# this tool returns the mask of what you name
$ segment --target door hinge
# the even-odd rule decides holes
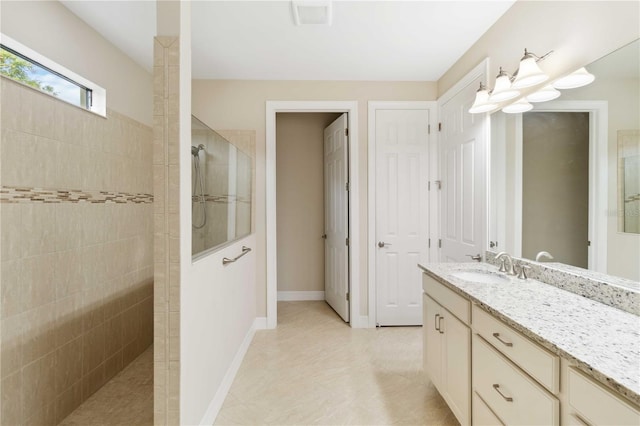
[[[432,133],[431,132],[431,126],[432,125],[428,124],[428,134]]]
[[[345,136],[347,136],[348,138],[349,134],[349,130],[347,127],[345,130]]]
[[[346,238],[345,241],[346,246],[349,246],[349,238]]]
[[[350,183],[348,182],[347,181],[345,185],[346,191],[349,191],[350,189]]]
[[[348,291],[346,294],[346,300],[349,301],[350,299],[350,295]]]
[[[438,131],[442,131],[442,124],[440,121],[438,124]]]
[[[591,245],[591,241],[588,241],[587,244],[588,247],[592,246]]]
[[[438,248],[442,248],[442,240],[440,239],[438,239]]]

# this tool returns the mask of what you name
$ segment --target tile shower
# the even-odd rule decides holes
[[[153,343],[153,137],[151,128],[114,111],[108,111],[106,119],[1,77],[1,178],[0,201],[1,239],[0,372],[1,424],[57,424]]]

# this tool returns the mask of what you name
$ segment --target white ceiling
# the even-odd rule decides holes
[[[153,38],[156,34],[156,1],[93,1],[61,0],[61,3],[122,51],[147,70],[151,72],[153,61]]]
[[[513,4],[515,0],[489,1],[333,1],[333,26],[295,26],[290,1],[193,1],[192,8],[193,77],[201,79],[337,80],[376,80],[435,81]],[[152,38],[155,33],[155,1],[62,1],[63,4],[145,68],[152,70]]]

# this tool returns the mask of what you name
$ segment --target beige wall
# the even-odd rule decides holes
[[[151,169],[152,135],[150,127],[109,110],[105,119],[1,76],[1,174],[2,192],[0,205],[1,225],[1,303],[0,307],[1,347],[1,424],[56,424],[150,345],[153,339],[152,314],[153,275]]]
[[[149,126],[152,124],[152,80],[150,74],[57,1],[4,1],[0,2],[0,31],[4,34],[104,88],[106,92],[108,109],[117,111]],[[153,40],[148,40],[150,48]]]
[[[323,153],[324,129],[341,114],[325,113],[278,113],[276,118],[277,198],[278,291],[324,291],[324,241],[321,237],[324,232],[324,157]]]
[[[256,234],[258,243],[257,250],[257,317],[266,317],[266,286],[265,185],[265,106],[267,100],[329,100],[358,101],[359,150],[360,184],[360,223],[361,247],[366,248],[367,241],[367,100],[435,100],[436,86],[434,82],[362,82],[340,81],[250,81],[228,80],[193,80],[192,108],[193,113],[213,128],[256,129]],[[362,255],[360,263],[361,277],[360,288],[361,305],[360,314],[367,315],[367,255]]]
[[[539,56],[553,49],[553,54],[541,63],[541,67],[552,77],[561,76],[595,60],[604,55],[640,37],[640,3],[635,1],[527,1],[519,0],[438,80],[438,97],[443,94],[483,59],[489,56],[491,65],[489,85],[492,85],[499,66],[503,66],[508,72],[515,72],[525,47]]]

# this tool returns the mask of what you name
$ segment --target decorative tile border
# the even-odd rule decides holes
[[[104,191],[61,190],[25,187],[0,186],[0,203],[104,203],[114,203],[123,204],[127,203],[142,204],[153,203],[153,195],[140,193],[136,194],[120,192]]]
[[[601,303],[640,316],[640,283],[630,280],[555,262],[537,262],[526,259],[514,258],[514,263],[519,266],[523,264],[530,266],[531,270],[527,272],[528,277]],[[486,250],[486,262],[495,266],[499,266],[495,258],[496,253]]]
[[[204,202],[211,202],[215,203],[228,204],[233,202],[240,203],[250,203],[251,199],[244,197],[239,197],[227,195],[217,195],[204,194]],[[192,195],[192,202],[196,203],[201,201],[201,196],[197,195]]]

